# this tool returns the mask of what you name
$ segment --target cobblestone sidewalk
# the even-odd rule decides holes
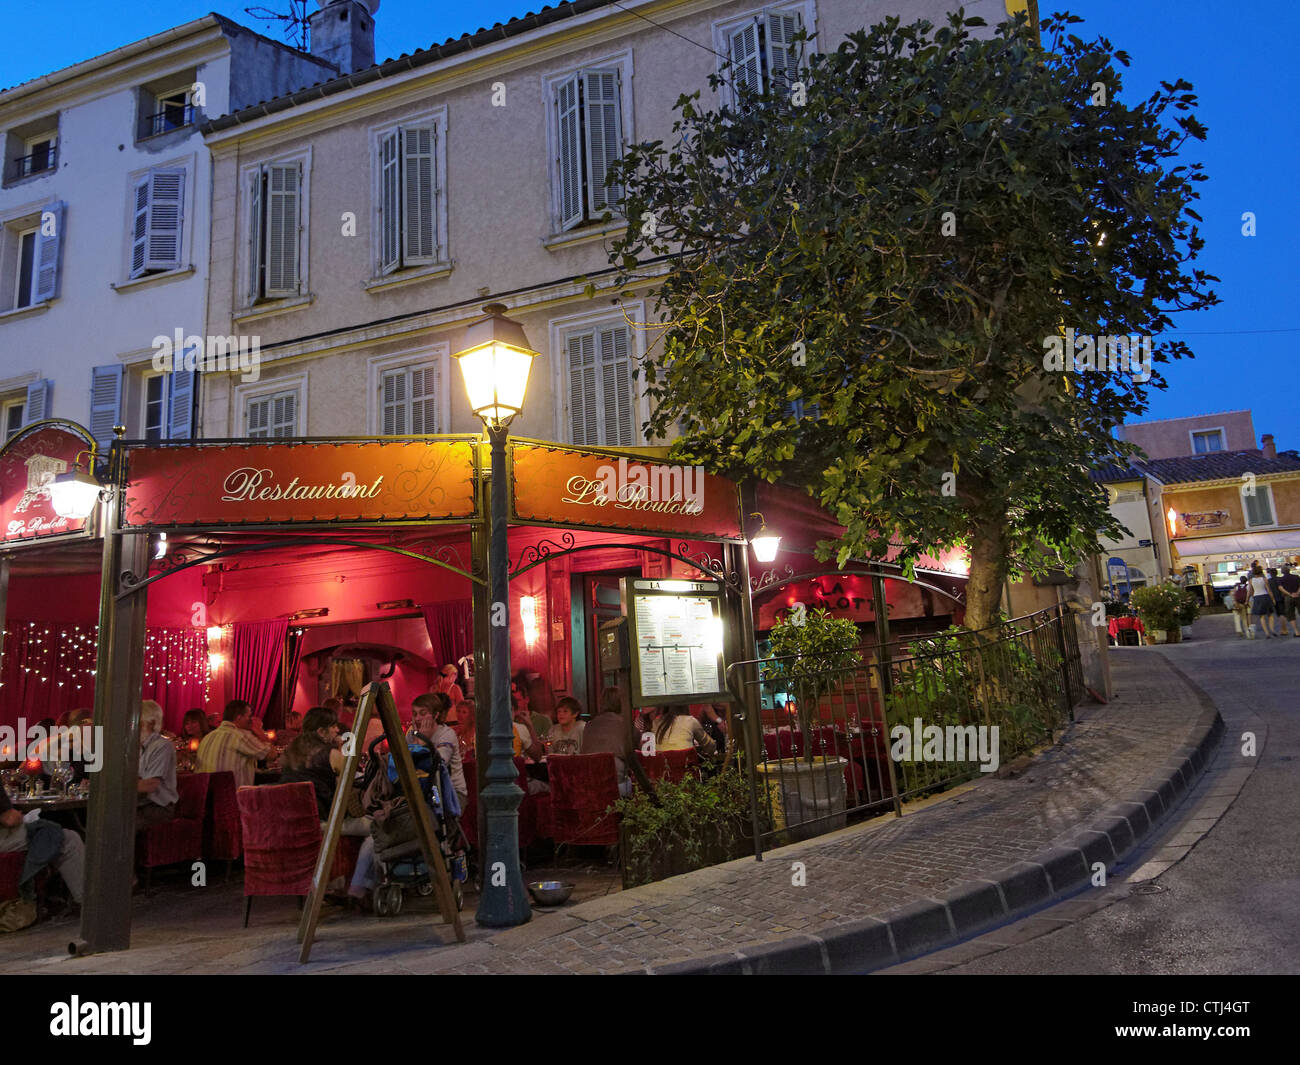
[[[888,817],[771,852],[760,862],[746,859],[572,906],[503,932],[476,929],[469,919],[470,943],[435,946],[427,923],[407,927],[398,940],[381,922],[329,922],[321,930],[309,965],[297,965],[293,926],[200,933],[201,922],[180,929],[170,920],[137,932],[130,953],[80,959],[26,958],[25,971],[98,972],[568,973],[601,974],[689,969],[703,960],[742,950],[748,958],[761,958],[766,950],[789,960],[792,941],[826,963],[826,940],[869,919],[897,921],[899,908],[911,908],[920,919],[958,886],[981,880],[987,893],[1007,869],[1061,845],[1136,793],[1153,791],[1152,771],[1181,761],[1189,747],[1205,746],[1213,708],[1156,653],[1136,648],[1111,657],[1118,699],[1109,705],[1083,708],[1063,743],[1040,755],[1020,776],[983,780],[899,819]],[[795,886],[791,864],[797,861],[806,869],[806,886]],[[895,956],[906,956],[900,941]]]

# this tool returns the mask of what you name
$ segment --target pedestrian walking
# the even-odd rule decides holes
[[[1287,563],[1281,567],[1281,574],[1278,579],[1278,585],[1284,596],[1283,605],[1284,611],[1281,616],[1280,625],[1283,629],[1289,629],[1292,636],[1300,637],[1300,629],[1297,616],[1300,612],[1300,576],[1292,572],[1292,567]]]
[[[1248,578],[1243,575],[1231,594],[1231,600],[1237,632],[1243,638],[1251,639],[1254,635],[1250,625],[1249,615],[1250,599],[1250,590]]]
[[[1254,619],[1254,626],[1258,628],[1266,638],[1272,638],[1278,635],[1275,630],[1275,616],[1273,598],[1267,576],[1258,562],[1253,565],[1250,578],[1251,594],[1251,614]]]

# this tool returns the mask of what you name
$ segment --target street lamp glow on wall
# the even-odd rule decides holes
[[[1170,536],[1176,535],[1176,529],[1177,513],[1173,507],[1170,507],[1167,513],[1167,518]]]
[[[483,307],[488,316],[468,326],[464,349],[454,354],[461,368],[472,410],[488,425],[507,425],[521,411],[532,361],[538,354],[529,348],[523,326],[505,317],[505,304],[493,303]]]

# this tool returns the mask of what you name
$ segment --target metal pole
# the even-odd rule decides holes
[[[91,790],[87,814],[85,888],[79,953],[130,949],[131,879],[135,850],[136,787],[139,749],[138,738],[147,590],[140,590],[120,601],[114,598],[124,572],[142,576],[148,568],[148,536],[144,534],[115,535],[122,490],[115,482],[106,506],[93,721],[102,751],[101,769]]]
[[[473,582],[471,590],[473,620],[476,776],[477,799],[475,833],[479,881],[486,883],[482,861],[487,838],[487,817],[482,795],[487,783],[486,774],[489,761],[493,685],[488,651],[490,636],[489,618],[491,607],[489,586],[485,583]],[[489,546],[490,532],[480,520],[471,527],[471,572],[485,580],[490,570]],[[484,505],[489,512],[492,488],[480,474],[479,483],[485,496]],[[479,464],[482,460],[482,448],[476,448]]]
[[[488,822],[483,873],[483,890],[476,918],[479,924],[491,927],[509,927],[527,922],[532,917],[520,869],[518,842],[518,809],[524,794],[515,782],[516,774],[513,758],[513,728],[510,701],[510,633],[508,579],[507,479],[505,446],[508,433],[506,426],[489,426],[487,430],[491,446],[491,539],[489,547],[490,594],[491,717],[488,784],[481,794]]]

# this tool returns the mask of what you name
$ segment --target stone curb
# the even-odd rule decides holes
[[[1192,729],[1199,740],[1171,751],[1169,761],[1125,799],[1111,804],[1068,836],[1065,842],[988,876],[961,883],[938,898],[922,899],[877,918],[865,918],[829,928],[815,935],[807,933],[730,952],[646,967],[641,972],[656,975],[736,975],[789,974],[812,975],[863,973],[897,964],[1026,916],[1049,903],[1060,901],[1091,884],[1096,863],[1103,866],[1107,875],[1151,833],[1195,783],[1208,764],[1225,728],[1221,715],[1200,689],[1190,685],[1203,708]]]

